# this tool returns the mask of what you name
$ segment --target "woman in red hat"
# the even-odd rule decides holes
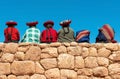
[[[65,20],[61,22],[60,23],[61,27],[62,25],[62,29],[59,30],[58,35],[58,41],[61,42],[74,42],[75,40],[74,36],[74,32],[70,27],[71,20]]]
[[[16,27],[17,23],[13,21],[8,21],[10,22],[6,22],[7,27],[8,26],[4,31],[5,41],[3,42],[7,43],[11,42],[18,43],[20,39],[19,31],[14,27],[15,25]]]
[[[30,27],[29,28],[29,29],[26,30],[26,33],[25,33],[21,42],[25,42],[34,43],[38,43],[39,45],[40,41],[40,30],[36,28],[37,23],[38,24],[37,20],[36,22],[29,22],[25,24]]]
[[[42,43],[46,43],[57,42],[57,36],[58,38],[57,33],[57,31],[53,29],[54,23],[53,21],[47,21],[42,25],[44,25],[46,29],[42,32],[41,37],[41,41]]]

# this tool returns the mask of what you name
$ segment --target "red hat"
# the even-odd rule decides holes
[[[51,24],[53,27],[54,23],[53,21],[46,21],[46,23],[45,21],[43,25],[46,26],[49,24]]]
[[[35,22],[27,22],[26,25],[31,26],[35,26],[39,23],[37,21]]]
[[[71,20],[65,20],[61,22],[60,23],[61,26],[69,25],[71,22]]]
[[[7,23],[6,21],[6,25],[10,26],[8,25],[15,25],[13,26],[17,25],[17,22],[12,21],[8,21]]]

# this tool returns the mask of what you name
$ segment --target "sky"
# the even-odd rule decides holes
[[[57,31],[62,28],[61,27],[59,24],[62,20],[69,19],[73,20],[70,26],[74,31],[75,32],[81,30],[86,29],[90,31],[90,42],[93,43],[94,43],[96,38],[98,34],[98,29],[102,27],[105,24],[110,24],[110,26],[114,28],[115,32],[115,41],[116,39],[119,43],[120,41],[120,0],[1,0],[0,5],[0,36],[0,42],[3,42],[4,40],[4,30],[7,26],[5,24],[7,21],[12,20],[16,21],[19,24],[15,27],[19,30],[21,39],[28,27],[27,25],[26,27],[26,22],[37,21],[40,23],[37,26],[37,28],[39,28],[41,32],[45,29],[43,25],[44,22],[48,20],[52,20],[55,24],[54,27]]]

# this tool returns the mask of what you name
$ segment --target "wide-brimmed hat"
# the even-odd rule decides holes
[[[8,25],[15,25],[13,26],[17,25],[17,22],[11,20],[11,21],[6,22],[6,25],[10,26]]]
[[[54,22],[49,20],[49,21],[44,22],[44,24],[43,24],[45,27],[49,24],[51,24],[53,27],[54,23]]]
[[[38,23],[38,21],[34,21],[36,22],[27,22],[26,25],[29,26],[36,26]]]
[[[70,24],[71,22],[71,20],[63,20],[65,21],[61,21],[60,24],[61,26],[65,26]]]

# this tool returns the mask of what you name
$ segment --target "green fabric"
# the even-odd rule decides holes
[[[68,30],[64,29],[66,30],[61,29],[59,30],[58,35],[58,41],[61,42],[74,42],[75,40],[74,36],[74,32],[69,26],[69,33],[68,31]],[[65,34],[65,31],[68,32],[68,33]]]
[[[25,34],[24,34],[23,38],[21,42],[25,42],[36,43],[40,43],[40,30],[34,27],[30,27],[32,28],[27,29]]]

